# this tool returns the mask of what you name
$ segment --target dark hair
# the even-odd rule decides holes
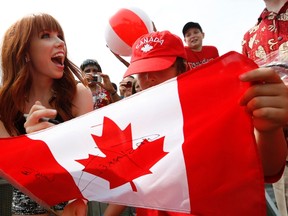
[[[97,67],[99,72],[103,72],[102,71],[101,67],[97,60],[91,59],[87,59],[84,61],[83,62],[80,67],[81,70],[84,71],[86,67],[92,65]]]
[[[201,27],[199,23],[193,22],[189,22],[185,24],[182,30],[183,36],[185,36],[185,34],[190,28],[194,28],[198,29],[202,32],[203,32]]]

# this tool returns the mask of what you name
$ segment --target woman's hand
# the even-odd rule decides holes
[[[31,108],[28,115],[26,117],[26,121],[24,125],[26,132],[26,133],[30,133],[38,131],[56,125],[47,121],[43,121],[43,118],[50,118],[54,119],[57,113],[57,111],[53,109],[48,109],[42,105],[39,101],[36,101],[34,105]]]

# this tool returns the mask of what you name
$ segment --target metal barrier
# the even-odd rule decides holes
[[[5,180],[0,178],[0,215],[3,216],[10,216],[13,214],[11,213],[12,199],[13,187]]]
[[[279,212],[273,201],[270,196],[268,192],[265,190],[266,203],[267,209],[267,216],[280,216]]]

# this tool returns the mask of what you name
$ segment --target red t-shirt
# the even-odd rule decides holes
[[[212,46],[203,46],[201,51],[199,52],[192,51],[190,48],[186,46],[185,48],[187,55],[187,60],[188,64],[191,69],[195,68],[212,60],[218,57],[219,57],[218,49],[216,47]]]
[[[256,25],[247,32],[245,34],[242,43],[242,53],[250,58],[255,61],[255,60],[266,59],[267,55],[272,52],[279,50],[288,50],[288,1],[283,6],[278,13],[270,12],[266,9],[264,9],[260,16]]]

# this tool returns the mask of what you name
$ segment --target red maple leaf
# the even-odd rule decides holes
[[[134,149],[132,147],[132,140],[131,123],[122,131],[113,121],[106,117],[104,117],[103,124],[103,132],[101,136],[92,135],[97,147],[107,156],[105,157],[101,157],[89,154],[87,159],[76,160],[86,167],[82,170],[105,179],[110,182],[110,189],[118,187],[129,182],[134,192],[137,191],[135,186],[133,180],[141,176],[151,173],[150,168],[167,154],[163,149],[164,137],[151,141],[151,142],[143,138],[138,148]]]

